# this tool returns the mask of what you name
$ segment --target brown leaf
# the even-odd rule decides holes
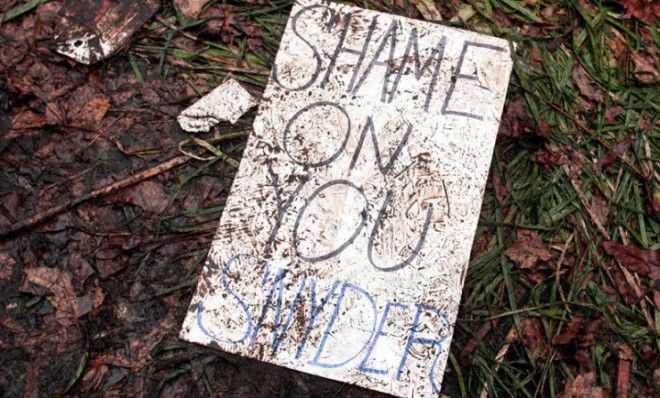
[[[541,321],[538,318],[530,317],[528,318],[524,318],[521,325],[522,331],[522,340],[530,349],[532,357],[536,359],[544,357],[547,352],[548,348]]]
[[[138,185],[128,193],[128,195],[125,199],[130,203],[155,214],[159,214],[163,212],[167,206],[168,202],[168,196],[164,191],[162,185],[152,181],[145,181]]]
[[[616,160],[620,159],[633,142],[633,136],[628,136],[622,141],[613,148],[599,163],[599,167],[602,169],[606,169],[613,164]]]
[[[605,110],[604,115],[605,118],[608,124],[611,124],[615,122],[617,117],[622,113],[623,109],[623,107],[619,105],[615,105],[610,107],[609,107]]]
[[[536,231],[523,229],[517,230],[517,239],[515,243],[505,251],[505,255],[521,268],[526,269],[531,269],[543,265],[539,263],[546,262],[552,258],[552,254],[546,249],[546,246]]]
[[[55,295],[57,311],[55,315],[56,320],[63,326],[68,326],[76,324],[79,315],[77,302],[75,292],[68,274],[58,269],[45,267],[38,267],[25,270],[26,277],[29,282],[44,287],[50,291]]]
[[[525,133],[529,123],[525,110],[524,101],[522,97],[520,97],[508,103],[502,117],[499,133],[504,136],[513,137],[517,137]]]
[[[594,83],[591,77],[585,69],[579,63],[575,63],[573,70],[573,81],[578,88],[582,95],[590,100],[598,102],[602,102],[603,98],[603,93],[598,89],[594,88]]]
[[[531,155],[532,160],[550,168],[566,163],[566,157],[562,149],[558,147],[554,144],[546,144],[546,149],[537,152]]]
[[[607,253],[615,258],[625,267],[630,271],[639,273],[650,276],[655,281],[660,280],[660,254],[656,251],[647,251],[633,245],[622,245],[613,241],[605,241],[604,248]]]
[[[80,112],[80,122],[86,126],[95,127],[97,123],[101,121],[111,106],[111,103],[109,98],[103,95],[97,97],[92,99],[85,104]]]
[[[40,128],[46,126],[46,119],[44,115],[36,113],[30,110],[27,110],[18,114],[12,118],[12,124],[11,128],[15,130]]]
[[[122,367],[129,368],[137,371],[141,369],[151,361],[151,353],[156,347],[167,333],[169,333],[174,325],[173,319],[167,318],[156,325],[146,334],[130,340],[127,346],[115,352],[107,358],[107,364]]]
[[[556,345],[567,345],[571,343],[576,340],[578,336],[584,327],[584,323],[581,318],[573,318],[566,323],[565,327],[561,333],[553,338],[552,343]]]
[[[493,185],[495,193],[496,198],[499,203],[502,203],[508,194],[509,194],[510,190],[509,184],[501,179],[497,173],[493,173]]]
[[[621,268],[617,266],[610,267],[610,272],[616,286],[616,289],[624,302],[630,305],[637,302],[638,298],[638,294],[637,293],[627,280]]]
[[[17,261],[12,257],[11,257],[6,253],[0,253],[0,279],[10,280],[13,272],[13,268]]]
[[[203,7],[210,0],[174,0],[175,5],[187,19],[196,19],[201,12]]]
[[[620,59],[622,55],[627,49],[627,41],[619,31],[615,29],[612,29],[613,35],[606,39],[607,46],[612,50],[612,54],[615,65],[616,61]]]
[[[564,391],[558,395],[558,398],[606,398],[611,396],[603,387],[596,386],[595,381],[595,372],[590,372],[588,373],[580,374],[573,380],[567,382]]]
[[[545,138],[549,138],[551,134],[552,129],[551,128],[547,123],[540,121],[538,123],[538,127],[537,131],[540,136]]]
[[[471,364],[471,357],[473,352],[475,351],[479,344],[490,331],[495,328],[497,324],[497,320],[490,320],[483,324],[476,333],[474,337],[470,339],[463,349],[459,355],[459,359],[461,364],[466,367]]]
[[[607,224],[609,212],[609,204],[605,199],[600,196],[595,196],[590,203],[591,207],[592,213],[596,219],[595,221],[599,224],[603,226]]]
[[[651,84],[657,82],[660,78],[660,73],[656,67],[660,62],[660,60],[655,51],[639,50],[631,53],[631,57],[633,61],[635,78],[642,83]]]
[[[648,25],[652,25],[660,15],[660,4],[655,0],[617,0],[619,4],[625,7],[627,12],[626,17],[629,18],[633,16]]]
[[[106,295],[101,288],[97,287],[91,288],[89,293],[84,296],[77,298],[78,313],[80,317],[90,312],[95,310],[102,305],[105,299]]]

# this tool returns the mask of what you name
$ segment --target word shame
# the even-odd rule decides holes
[[[181,332],[184,339],[248,357],[402,397],[434,397],[439,395],[453,329],[512,65],[510,44],[492,37],[325,1],[299,0],[294,5],[260,107],[214,241]]]

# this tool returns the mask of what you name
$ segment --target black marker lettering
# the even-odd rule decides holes
[[[377,24],[377,17],[374,17],[367,33],[364,44],[361,50],[352,49],[344,46],[346,37],[349,30],[352,14],[347,14],[344,28],[340,36],[339,41],[331,58],[325,75],[320,85],[322,89],[327,84],[334,69],[338,58],[341,53],[345,53],[357,55],[358,59],[354,67],[353,75],[349,85],[349,91],[352,90],[354,83],[367,51],[374,31]]]
[[[327,30],[332,22],[333,22],[335,14],[335,10],[329,7],[320,5],[316,5],[312,6],[309,6],[302,9],[292,18],[292,32],[312,50],[315,63],[314,71],[307,82],[304,83],[297,87],[287,87],[282,83],[279,74],[278,65],[277,61],[273,66],[272,76],[274,81],[283,88],[289,91],[299,91],[304,90],[313,85],[320,73],[322,61],[318,49],[298,32],[298,26],[297,28],[298,19],[307,11],[320,8],[325,10],[325,13],[330,15],[329,21],[326,27]]]
[[[332,180],[318,188],[309,198],[299,213],[293,228],[293,243],[297,253],[300,258],[306,261],[314,263],[326,260],[336,256],[352,244],[365,226],[367,221],[367,210],[368,200],[362,189],[351,182],[346,180]],[[360,224],[352,235],[337,248],[325,254],[312,256],[307,256],[300,253],[298,245],[299,241],[298,234],[298,229],[308,207],[318,196],[326,190],[337,185],[341,185],[354,190],[360,194],[364,200],[363,209],[360,215]]]
[[[371,137],[375,154],[379,169],[383,175],[387,174],[392,168],[394,164],[408,140],[413,128],[412,124],[409,124],[400,142],[387,163],[383,164],[378,143],[378,140],[371,115],[367,120],[362,132],[352,160],[350,165],[350,169],[353,169],[361,152],[368,130],[371,132]]]
[[[316,168],[330,164],[341,155],[347,144],[351,131],[351,120],[349,115],[343,107],[335,103],[327,101],[320,101],[308,105],[299,110],[289,121],[286,126],[283,135],[283,148],[291,160],[298,165],[307,166]],[[347,130],[344,134],[344,140],[338,149],[329,157],[314,163],[310,163],[305,161],[300,160],[293,156],[290,151],[288,143],[292,125],[301,115],[315,108],[324,106],[334,107],[344,114],[348,122]]]
[[[373,58],[360,79],[354,87],[352,84],[349,88],[354,95],[359,90],[373,68],[373,67],[377,65],[386,67],[386,69],[382,92],[381,101],[386,101],[386,97],[389,78],[392,73],[393,67],[394,52],[396,47],[398,26],[396,21],[393,21],[390,25]],[[388,42],[390,46],[389,56],[387,61],[382,61],[379,59]]]
[[[470,46],[483,48],[503,52],[507,51],[504,48],[491,45],[468,41],[466,41],[463,46],[462,50],[456,70],[456,75],[452,80],[451,84],[442,109],[442,114],[450,114],[468,117],[480,120],[483,120],[483,117],[479,115],[467,112],[447,110],[450,101],[457,83],[459,79],[472,80],[477,80],[476,76],[461,73],[462,66],[468,49]]]
[[[388,102],[391,103],[396,93],[403,74],[405,75],[406,67],[410,61],[411,55],[414,66],[414,71],[415,77],[418,81],[428,71],[430,71],[433,64],[435,61],[435,67],[432,73],[432,79],[427,91],[425,105],[425,110],[428,111],[437,83],[446,43],[446,38],[444,35],[433,50],[431,55],[422,66],[419,55],[418,33],[416,28],[413,28],[409,38],[402,62],[398,70],[396,78],[390,91]]]
[[[391,192],[388,192],[376,220],[368,242],[367,255],[372,266],[381,271],[390,272],[398,270],[403,268],[410,264],[418,255],[425,241],[431,223],[433,211],[433,206],[429,205],[425,222],[420,236],[415,247],[409,257],[405,260],[395,265],[387,267],[382,267],[375,264],[373,257],[374,242],[380,226],[387,216],[387,210],[391,201]]]

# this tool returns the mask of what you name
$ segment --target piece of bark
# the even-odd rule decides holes
[[[235,80],[230,78],[191,106],[183,111],[177,119],[182,128],[186,131],[191,132],[207,132],[214,126],[223,121],[227,121],[233,124],[244,114],[250,109],[258,104],[255,98]]]
[[[58,34],[55,39],[57,52],[72,58],[78,62],[89,65],[107,58],[113,54],[123,46],[141,26],[151,18],[159,7],[159,2],[155,0],[132,1],[128,0],[113,1],[107,0],[67,0],[61,9],[57,26]]]

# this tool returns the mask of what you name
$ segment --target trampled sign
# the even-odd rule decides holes
[[[512,65],[509,43],[500,39],[425,22],[327,2],[299,0],[293,8],[269,82],[197,290],[180,334],[184,339],[256,359],[399,396],[434,397],[439,392]]]

